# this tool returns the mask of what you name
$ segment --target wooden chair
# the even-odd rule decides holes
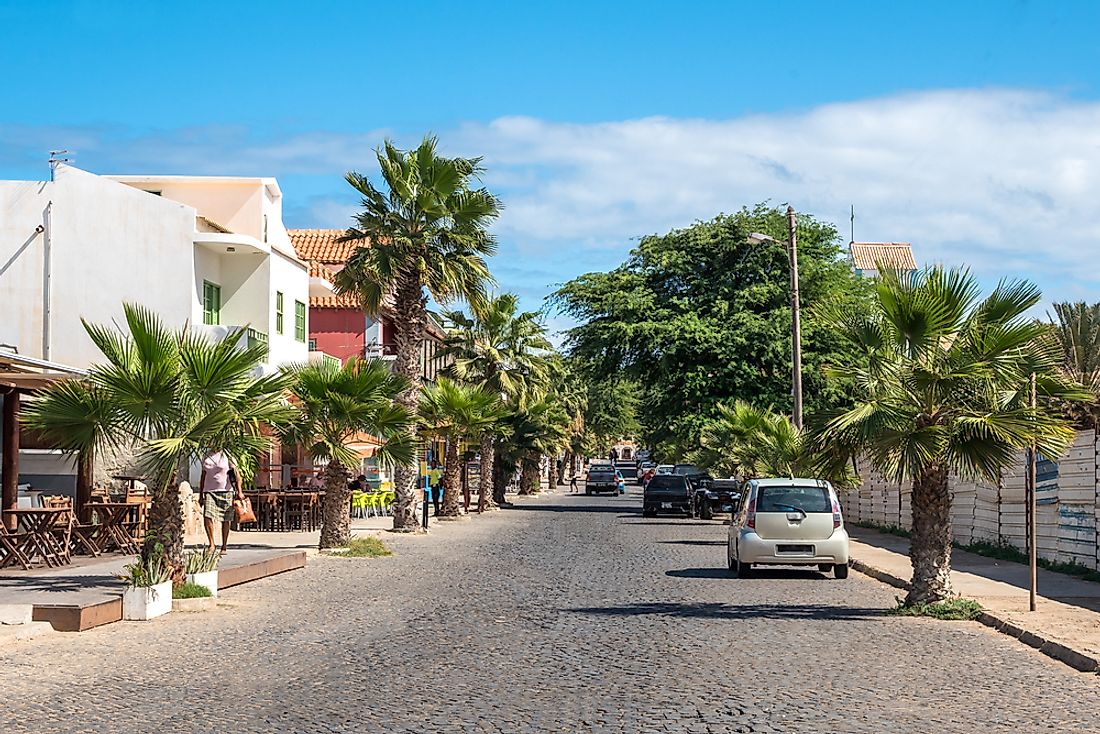
[[[3,523],[0,523],[0,569],[18,563],[25,571],[31,567],[31,559],[28,552],[31,536],[29,532],[11,531],[6,528]]]

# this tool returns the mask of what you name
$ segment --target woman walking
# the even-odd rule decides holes
[[[220,555],[226,555],[231,523],[234,519],[233,498],[243,499],[243,493],[234,468],[228,455],[222,450],[210,451],[203,460],[200,481],[200,500],[203,506],[204,524],[210,550],[215,551],[215,523],[221,523],[221,536]]]

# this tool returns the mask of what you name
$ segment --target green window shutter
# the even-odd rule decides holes
[[[299,301],[295,301],[295,338],[299,341],[306,342],[306,305]]]
[[[215,325],[220,324],[220,307],[221,303],[220,294],[220,287],[216,284],[204,280],[203,285],[203,323],[209,325]]]
[[[276,293],[276,334],[283,334],[284,328],[284,308],[283,293],[278,291]]]

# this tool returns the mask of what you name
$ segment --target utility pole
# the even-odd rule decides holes
[[[797,428],[801,429],[803,425],[803,409],[801,363],[799,282],[797,266],[796,217],[795,212],[792,206],[788,206],[787,210],[788,232],[788,247],[790,262],[790,291],[792,315],[792,382],[793,404],[792,416],[794,424]]]
[[[1034,436],[1031,441],[1028,471],[1030,488],[1029,505],[1029,525],[1028,529],[1029,541],[1029,576],[1030,580],[1029,603],[1029,611],[1036,612],[1037,580],[1037,519],[1036,515],[1037,503],[1036,499],[1037,491],[1037,443]],[[1030,377],[1030,404],[1033,414],[1036,409],[1037,403],[1036,374],[1033,372]]]

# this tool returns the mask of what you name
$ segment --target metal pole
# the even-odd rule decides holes
[[[430,467],[432,456],[432,450],[429,444],[425,454],[426,459],[425,464],[424,487],[424,497],[422,515],[422,526],[426,531],[429,526],[429,513],[428,506],[431,500],[430,475]]]
[[[803,424],[803,410],[801,362],[799,282],[797,261],[796,220],[795,211],[791,205],[787,209],[788,231],[788,245],[790,264],[790,281],[792,320],[792,384],[793,406],[792,414],[794,425],[801,430]]]
[[[1030,486],[1029,509],[1029,574],[1030,580],[1029,603],[1029,611],[1036,612],[1037,580],[1037,521],[1036,512],[1037,504],[1036,500],[1037,490],[1037,443],[1033,436],[1030,448],[1029,474]],[[1030,375],[1030,406],[1034,412],[1037,406],[1036,376],[1034,372]]]

